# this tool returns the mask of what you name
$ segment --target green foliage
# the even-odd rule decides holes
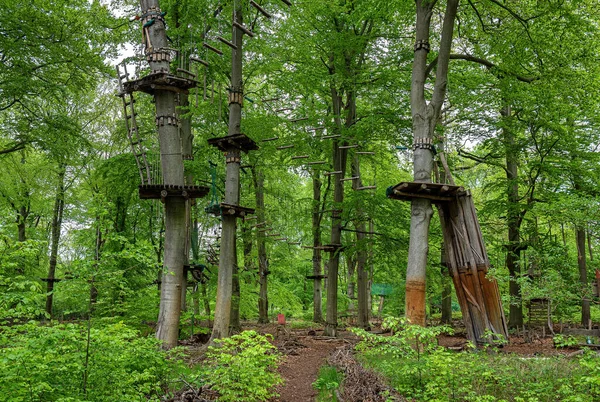
[[[437,345],[436,336],[445,329],[396,325],[398,332],[388,337],[374,335],[361,330],[354,330],[363,339],[357,346],[361,361],[367,366],[381,372],[400,393],[417,401],[471,401],[475,402],[494,401],[595,401],[599,396],[597,355],[589,352],[577,360],[563,357],[525,358],[514,355],[484,353],[476,348],[471,352],[455,353]],[[402,324],[401,321],[390,320],[390,324]]]
[[[344,378],[343,374],[334,367],[332,366],[324,366],[319,369],[318,379],[313,383],[313,387],[318,390],[317,401],[320,402],[337,402],[336,390],[340,388]]]
[[[556,348],[561,348],[575,346],[576,346],[580,343],[576,337],[570,335],[556,334],[553,338],[553,342]]]
[[[45,296],[40,283],[28,276],[14,273],[21,271],[31,271],[30,266],[34,265],[45,243],[37,240],[27,240],[23,242],[17,242],[10,239],[4,232],[0,232],[0,323],[6,320],[15,320],[30,319],[45,315],[42,302]]]
[[[0,328],[0,394],[8,397],[7,401],[136,401],[157,400],[165,387],[170,372],[178,363],[168,357],[166,352],[160,350],[156,339],[139,337],[138,332],[118,323],[101,328],[92,328],[90,333],[89,358],[86,390],[82,389],[85,371],[87,331],[86,325],[65,324],[45,326],[33,321],[23,325]]]
[[[276,385],[282,383],[282,379],[276,371],[279,357],[275,347],[269,342],[268,338],[259,334],[255,331],[245,331],[237,335],[216,341],[220,345],[216,347],[209,347],[207,354],[208,362],[210,366],[206,375],[215,390],[220,394],[219,401],[240,401],[266,401],[277,395],[272,388]]]

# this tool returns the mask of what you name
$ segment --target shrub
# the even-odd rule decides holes
[[[6,401],[136,401],[157,400],[165,387],[168,376],[176,362],[167,359],[166,352],[161,351],[155,338],[140,338],[138,332],[119,323],[102,328],[91,328],[87,371],[87,383],[84,390],[83,381],[86,365],[87,325],[73,324],[46,326],[31,322],[24,325],[0,328],[0,395],[7,397]]]
[[[216,347],[210,347],[207,356],[210,367],[206,376],[209,380],[213,389],[220,394],[219,401],[227,402],[232,401],[265,401],[277,395],[272,388],[283,382],[276,370],[280,355],[266,337],[259,334],[255,331],[245,331],[237,335],[216,341],[220,345]]]
[[[330,401],[337,402],[336,390],[338,390],[343,381],[343,374],[334,367],[332,366],[324,366],[320,368],[317,380],[313,383],[313,387],[318,390],[317,401]]]
[[[400,321],[389,320],[398,332],[391,336],[385,337],[355,330],[363,339],[357,346],[361,361],[371,368],[383,374],[398,391],[406,397],[418,401],[535,401],[539,402],[568,401],[600,401],[600,372],[597,355],[591,352],[577,359],[558,357],[527,358],[508,354],[489,354],[484,350],[474,349],[470,352],[455,353],[438,346],[436,337],[443,329],[405,325]]]

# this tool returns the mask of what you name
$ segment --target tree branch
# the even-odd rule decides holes
[[[0,150],[0,155],[15,152],[24,149],[25,147],[28,143],[27,141],[23,141],[13,145],[14,146]]]
[[[506,74],[514,77],[518,80],[527,83],[531,83],[535,81],[540,79],[540,77],[527,77],[512,73],[501,69],[496,65],[488,60],[476,57],[471,55],[461,54],[450,54],[449,58],[452,60],[463,60],[472,62],[480,64],[486,67],[490,70],[495,69],[502,73],[502,74],[494,74],[498,79],[504,74]],[[425,76],[428,76],[436,65],[438,61],[438,56],[430,62],[425,72]]]
[[[480,157],[471,153],[467,152],[462,149],[458,149],[458,155],[467,159],[469,159],[477,162],[478,163],[482,163],[502,168],[506,173],[508,173],[507,168],[501,164],[499,163],[494,162],[488,159],[488,158],[492,157],[491,153],[483,157]]]

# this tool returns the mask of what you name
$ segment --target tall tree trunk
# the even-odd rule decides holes
[[[176,346],[178,341],[183,275],[183,266],[185,262],[186,234],[186,216],[185,199],[181,197],[165,197],[165,235],[163,267],[159,313],[157,325],[156,337],[163,342],[163,347],[170,348]],[[158,132],[163,185],[184,186],[184,175],[181,142],[178,126],[174,124],[158,125]],[[158,88],[154,93],[154,97],[157,117],[176,115],[176,93],[172,91]],[[169,47],[164,22],[159,18],[155,18],[153,23],[147,29],[147,34],[150,45],[146,49],[147,53]],[[160,12],[158,0],[140,0],[143,15],[149,11]],[[151,71],[170,71],[170,63],[166,60],[149,62]]]
[[[177,116],[179,120],[179,134],[181,139],[182,157],[185,160],[193,160],[193,136],[189,111],[189,96],[185,93],[180,93],[176,96],[177,104]],[[190,251],[192,238],[191,237],[191,229],[192,223],[191,219],[192,199],[186,199],[186,218],[185,265],[189,264]],[[180,68],[190,71],[190,62],[183,50],[185,47],[186,35],[180,35],[175,42],[182,51],[178,53],[177,62]],[[181,311],[187,311],[187,301],[188,271],[184,268],[182,279],[181,294]],[[179,31],[181,28],[179,9],[176,4],[171,8],[176,29]],[[193,174],[185,171],[185,166],[183,167],[187,185],[194,185],[194,179]]]
[[[22,205],[19,208],[16,221],[17,221],[18,239],[19,242],[24,242],[27,240],[26,233],[26,220],[28,216],[27,206]]]
[[[318,171],[313,171],[312,180],[313,188],[312,223],[313,250],[312,254],[313,276],[317,277],[313,281],[313,321],[319,323],[323,323],[322,306],[322,280],[320,277],[322,274],[322,260],[320,247],[322,246],[321,233],[321,222],[322,218],[321,207],[321,190],[322,184]]]
[[[55,274],[57,263],[57,257],[63,218],[65,189],[64,181],[66,168],[64,164],[59,164],[58,179],[51,228],[51,246],[47,281],[46,312],[52,319],[53,294]]]
[[[593,261],[593,250],[591,238],[591,231],[588,230],[587,233],[587,242],[589,254],[589,257],[590,261]]]
[[[95,237],[94,260],[94,272],[92,276],[89,280],[90,284],[90,315],[93,310],[95,303],[96,305],[98,294],[98,290],[95,283],[95,276],[98,271],[99,266],[101,257],[102,248],[105,242],[102,236],[101,221],[100,216],[96,216],[96,232]]]
[[[446,93],[449,60],[456,14],[459,0],[448,0],[444,17],[438,57],[436,77],[432,98],[428,105],[425,96],[425,87],[431,18],[435,2],[423,0],[416,0],[416,44],[412,71],[411,94],[411,107],[414,142],[422,145],[414,149],[413,157],[414,181],[419,182],[431,182],[433,163],[433,153],[431,147],[426,144],[432,144],[435,128]],[[430,199],[414,199],[411,203],[411,211],[410,234],[406,280],[405,315],[412,324],[425,325],[426,270],[428,249],[428,238],[430,222],[433,213]]]
[[[265,240],[265,233],[261,231],[257,231],[256,237],[257,241],[258,264],[258,268],[259,287],[260,285],[258,304],[259,316],[258,323],[265,324],[269,322],[268,311],[268,264]],[[264,174],[255,167],[252,167],[252,174],[255,193],[257,223],[261,223],[265,222],[264,185]]]
[[[356,271],[357,260],[355,255],[348,254],[346,260],[347,266],[346,279],[347,277],[346,289],[346,293],[349,300],[348,305],[348,312],[352,312],[355,308],[356,290],[354,275]]]
[[[357,325],[361,328],[366,329],[369,325],[368,302],[369,293],[368,288],[367,255],[367,250],[365,242],[366,234],[365,215],[360,204],[356,211],[357,219],[354,223],[356,230],[357,252],[356,260],[357,264],[357,285],[358,289],[357,300],[358,304],[357,315]],[[352,184],[354,191],[363,186],[361,177],[360,164],[359,158],[356,154],[351,165],[352,177],[359,177],[353,181]]]
[[[587,288],[588,286],[587,273],[586,258],[585,229],[578,227],[576,229],[576,237],[578,261],[579,272],[579,276],[582,292],[582,317],[581,322],[583,326],[587,327],[591,319],[590,305],[590,301]]]
[[[509,313],[509,320],[508,327],[515,328],[523,325],[523,316],[521,290],[518,280],[521,274],[520,260],[521,254],[520,227],[521,223],[520,214],[519,197],[518,174],[518,161],[519,155],[516,144],[516,140],[513,132],[509,125],[512,112],[510,107],[506,106],[501,112],[505,123],[502,130],[505,144],[506,158],[507,192],[507,210],[508,242],[506,258],[506,265],[510,275],[509,292],[511,299]]]
[[[374,248],[374,222],[371,217],[369,220],[369,264],[367,290],[367,319],[367,323],[372,313],[372,307],[373,295],[371,294],[371,290],[373,281],[374,273],[375,262],[374,255],[375,257]]]
[[[232,215],[224,215],[222,219],[222,228],[218,278],[217,297],[213,329],[210,342],[228,336],[231,316],[234,273],[237,268],[236,237],[236,217]],[[231,149],[226,154],[226,177],[224,202],[228,204],[239,205],[240,195],[240,149]],[[243,89],[242,70],[242,31],[234,26],[232,36],[237,49],[232,51],[232,67],[231,84],[232,88]],[[228,135],[233,135],[241,133],[241,104],[233,102],[229,104],[229,116]],[[234,0],[234,15],[236,23],[243,24],[241,0]]]
[[[333,170],[342,173],[334,176],[334,190],[332,220],[331,239],[331,243],[334,247],[341,246],[342,224],[342,205],[344,197],[344,189],[343,182],[339,180],[345,176],[346,168],[347,150],[338,148],[346,142],[341,143],[337,140],[333,141]],[[327,336],[336,336],[337,330],[338,272],[341,248],[331,251],[328,266],[326,322],[324,333]],[[342,99],[335,88],[332,87],[332,93],[334,116],[336,123],[336,127],[341,131],[342,124],[341,120],[342,106]],[[349,101],[347,104],[347,112],[346,121],[347,123],[350,119],[353,123],[356,110],[353,96],[349,94]]]

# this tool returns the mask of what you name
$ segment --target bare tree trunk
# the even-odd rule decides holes
[[[95,284],[95,276],[98,270],[99,265],[101,257],[102,248],[105,242],[102,236],[100,216],[96,216],[96,234],[95,238],[94,259],[94,272],[92,276],[89,280],[90,284],[90,308],[89,315],[93,310],[95,303],[96,305],[98,294],[98,290]]]
[[[356,269],[356,265],[357,261],[355,255],[347,255],[346,261],[347,265],[346,279],[347,277],[346,290],[347,296],[349,300],[348,305],[348,311],[350,312],[355,309],[354,301],[356,297],[355,284],[354,280],[354,276]]]
[[[591,239],[591,231],[588,230],[587,233],[587,242],[589,254],[590,261],[593,261],[593,251]]]
[[[587,273],[585,245],[585,230],[580,227],[576,227],[576,237],[578,261],[579,272],[579,276],[582,292],[582,317],[581,322],[583,326],[587,327],[591,319],[590,302],[588,295],[588,286]]]
[[[322,246],[321,233],[321,222],[322,218],[321,207],[321,190],[322,184],[318,171],[313,171],[312,179],[313,189],[312,227],[313,247],[313,254],[312,259],[314,280],[313,281],[313,321],[319,323],[323,323],[322,306],[322,280],[320,277],[322,274],[322,260],[320,246]]]
[[[222,228],[218,278],[217,297],[213,329],[211,337],[211,343],[216,339],[228,336],[231,322],[232,296],[233,289],[234,273],[237,268],[236,239],[236,217],[232,215],[224,215],[222,219]],[[239,205],[240,195],[240,149],[231,149],[226,154],[226,177],[224,202],[233,205]],[[233,88],[243,89],[242,70],[242,31],[233,26],[233,38],[238,50],[233,50],[231,84]],[[241,134],[241,104],[232,101],[229,105],[229,118],[228,135]],[[234,0],[234,11],[235,21],[239,24],[243,24],[242,13],[242,8],[240,0]]]
[[[523,316],[521,292],[520,286],[518,282],[521,272],[520,261],[521,254],[520,227],[521,223],[519,201],[518,170],[518,151],[515,142],[514,133],[508,124],[512,111],[508,106],[503,109],[501,113],[505,121],[503,129],[506,157],[507,195],[508,204],[507,209],[508,241],[506,260],[506,265],[510,275],[509,292],[511,298],[509,312],[509,321],[508,326],[511,328],[517,328],[523,325]]]
[[[343,181],[338,180],[344,177],[346,170],[346,163],[347,153],[346,149],[339,149],[340,144],[338,140],[334,140],[333,145],[333,170],[343,172],[339,175],[334,176],[334,189],[331,236],[331,243],[334,247],[341,246],[342,222],[341,218],[342,214],[342,206],[344,195]],[[337,309],[338,272],[341,248],[338,248],[330,253],[328,268],[326,322],[324,333],[327,336],[336,336],[337,332]],[[342,101],[336,90],[332,87],[332,96],[334,108],[334,113],[337,127],[342,128],[341,119]]]
[[[372,313],[372,308],[373,296],[371,292],[374,274],[374,268],[375,264],[374,257],[375,253],[374,252],[374,222],[371,217],[369,220],[369,261],[368,280],[366,292],[367,292],[367,322],[368,322]]]
[[[414,144],[423,144],[414,150],[413,158],[414,180],[418,182],[430,182],[433,166],[433,153],[431,147],[426,144],[432,144],[435,128],[446,93],[449,58],[456,14],[459,0],[448,0],[444,17],[438,59],[436,78],[432,98],[428,105],[425,96],[425,87],[431,18],[435,2],[423,0],[416,0],[416,38],[411,87],[411,109],[413,124]],[[414,199],[411,204],[411,213],[410,234],[406,280],[405,315],[412,324],[425,326],[425,310],[426,271],[428,248],[428,238],[430,222],[433,213],[429,199]]]
[[[57,257],[63,217],[65,199],[65,187],[64,182],[66,166],[62,163],[59,165],[58,178],[58,182],[56,192],[51,229],[51,246],[47,281],[46,312],[52,319],[53,294],[55,274],[57,263]]]
[[[357,283],[358,291],[357,300],[358,304],[357,317],[357,325],[361,328],[366,329],[369,325],[368,302],[369,293],[368,286],[367,257],[367,251],[365,242],[366,236],[365,215],[359,203],[356,211],[357,219],[354,224],[356,230],[357,252],[356,260],[357,264]],[[352,177],[358,177],[358,179],[353,180],[352,184],[354,191],[363,186],[361,176],[359,156],[354,156],[351,166]]]
[[[258,323],[265,324],[269,322],[268,311],[268,264],[264,232],[258,231],[256,235],[257,242],[258,262],[258,268],[259,287],[260,285],[258,304],[259,316]],[[264,187],[264,175],[262,171],[259,171],[253,166],[252,171],[253,182],[255,190],[255,196],[257,223],[261,223],[265,222]]]
[[[161,295],[156,335],[157,339],[162,340],[164,348],[171,348],[177,345],[179,330],[179,324],[183,278],[183,266],[185,262],[186,230],[186,215],[185,201],[183,197],[165,197],[165,238],[163,274],[161,284]],[[161,167],[164,185],[184,186],[184,177],[181,140],[177,124],[158,125],[158,133],[161,158]],[[167,40],[164,22],[161,18],[155,18],[153,24],[146,28],[149,44],[146,45],[146,53],[169,47]],[[154,93],[157,118],[164,116],[175,116],[177,112],[176,107],[176,92],[164,89],[157,89]],[[158,0],[140,0],[142,13],[153,12],[160,12]],[[151,71],[170,71],[170,65],[168,60],[149,61]]]

